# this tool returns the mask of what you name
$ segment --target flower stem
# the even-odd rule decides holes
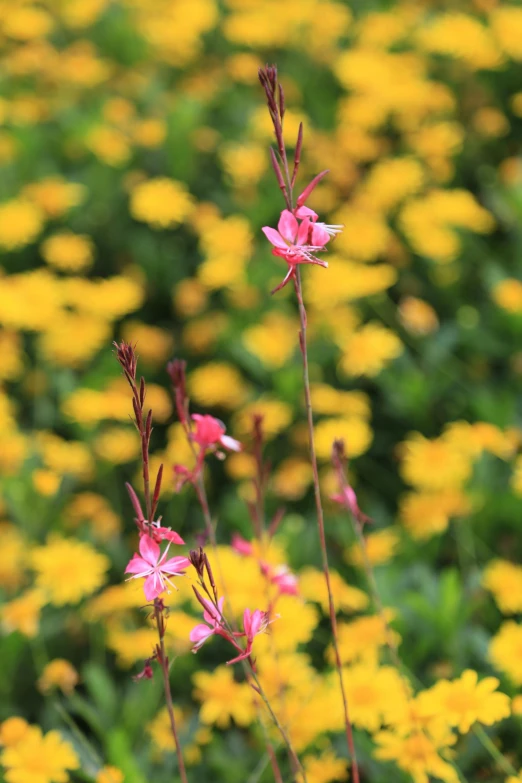
[[[505,756],[500,752],[486,732],[478,723],[473,728],[473,732],[485,749],[489,752],[491,756],[496,762],[499,768],[508,775],[516,777],[518,774],[516,770]]]
[[[181,779],[183,783],[188,783],[185,766],[174,713],[169,673],[169,662],[165,650],[164,640],[165,628],[163,613],[160,602],[156,599],[154,605],[154,615],[158,632],[159,639],[157,659],[162,671],[165,697],[172,735],[174,740],[179,769]]]
[[[307,329],[307,320],[305,307],[303,299],[300,270],[297,266],[295,281],[295,288],[298,302],[300,321],[300,344],[303,362],[303,378],[308,429],[310,457],[313,475],[314,493],[323,569],[327,588],[330,620],[332,632],[336,667],[338,675],[343,704],[346,739],[352,762],[353,783],[360,783],[360,778],[354,742],[352,725],[350,720],[347,696],[344,684],[342,667],[339,649],[335,606],[332,592],[324,524],[324,516],[321,497],[314,437],[313,414],[310,387],[306,333]]]

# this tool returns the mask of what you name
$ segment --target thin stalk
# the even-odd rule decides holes
[[[503,772],[511,776],[518,777],[518,772],[509,761],[498,749],[483,728],[478,724],[473,727],[473,732],[482,745],[487,750]]]
[[[158,662],[162,671],[166,704],[170,723],[171,730],[174,740],[180,775],[181,779],[183,783],[188,783],[186,771],[174,713],[173,703],[170,682],[168,658],[166,654],[164,642],[164,636],[165,628],[163,615],[157,598],[154,605],[154,615],[159,637],[159,649]]]
[[[324,515],[322,505],[314,437],[313,413],[310,388],[306,333],[307,329],[307,318],[303,299],[300,270],[298,265],[295,278],[295,288],[298,302],[300,321],[300,343],[303,362],[303,378],[308,429],[310,458],[313,474],[313,484],[323,569],[327,588],[330,620],[332,631],[336,668],[338,675],[343,704],[346,739],[352,762],[353,783],[360,783],[360,778],[353,736],[353,730],[349,715],[348,701],[344,684],[338,639],[336,615],[331,583],[324,524]]]

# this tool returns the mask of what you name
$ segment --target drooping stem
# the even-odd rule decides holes
[[[347,743],[352,762],[353,783],[360,783],[360,778],[353,736],[353,731],[349,713],[348,701],[343,676],[342,666],[339,649],[336,614],[332,590],[324,523],[324,519],[315,446],[313,416],[309,375],[307,344],[307,320],[305,307],[303,299],[300,271],[298,266],[294,280],[300,319],[300,343],[303,365],[303,379],[308,430],[310,459],[312,467],[314,494],[323,570],[327,589],[330,621],[333,639],[335,662],[343,704],[345,731]]]
[[[159,641],[157,653],[157,659],[162,671],[165,697],[171,730],[174,740],[179,769],[181,779],[183,783],[188,783],[184,761],[178,734],[170,685],[169,666],[168,656],[166,654],[164,641],[165,629],[165,624],[163,610],[160,602],[157,598],[154,603],[154,615],[159,637]]]

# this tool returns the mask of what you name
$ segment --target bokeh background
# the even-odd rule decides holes
[[[389,607],[404,663],[425,686],[468,668],[500,677],[515,714],[489,732],[517,770],[520,766],[522,658],[522,569],[513,564],[521,555],[522,231],[522,6],[497,0],[397,2],[312,0],[3,0],[0,4],[0,324],[1,616],[0,717],[20,716],[45,730],[58,727],[82,759],[69,779],[94,781],[105,764],[118,768],[102,781],[175,781],[175,764],[158,682],[131,682],[154,643],[137,594],[121,584],[137,539],[123,482],[137,480],[139,443],[130,421],[130,398],[112,352],[112,339],[135,342],[154,414],[153,465],[166,464],[162,517],[192,545],[205,526],[192,492],[174,493],[170,467],[190,457],[174,415],[164,364],[175,355],[187,360],[192,410],[217,416],[248,446],[253,413],[262,413],[271,468],[268,509],[286,508],[274,558],[300,574],[301,596],[282,619],[282,647],[305,682],[326,683],[329,658],[307,450],[294,294],[290,286],[270,297],[286,268],[259,231],[275,223],[282,206],[267,154],[272,131],[256,72],[264,62],[277,62],[287,96],[286,138],[292,148],[300,120],[305,128],[300,185],[325,168],[331,169],[309,202],[329,222],[345,226],[329,250],[329,269],[304,268],[317,444],[332,559],[338,572],[345,663],[366,665],[386,646],[382,628],[372,625],[365,578],[349,522],[327,499],[336,489],[329,461],[333,438],[344,437],[360,505],[373,519],[367,543],[384,604]],[[226,654],[218,643],[191,657],[188,633],[198,612],[183,589],[172,610],[169,637],[176,658],[172,680],[193,780],[270,781],[247,685],[222,666]],[[251,496],[252,459],[247,451],[210,465],[208,488],[223,556],[241,605],[254,605],[258,577],[227,548],[233,532],[252,537],[245,503]],[[310,783],[344,780],[343,744],[328,721],[332,706],[315,696],[299,697],[289,689],[307,732],[295,729],[300,752],[309,753]],[[458,744],[462,779],[504,781],[507,775],[471,734]],[[410,773],[374,757],[370,726],[363,715],[356,727],[364,767],[372,783],[412,780]]]

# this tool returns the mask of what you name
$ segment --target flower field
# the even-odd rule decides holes
[[[522,777],[522,5],[493,0],[0,0],[0,779],[12,783],[518,783]]]

